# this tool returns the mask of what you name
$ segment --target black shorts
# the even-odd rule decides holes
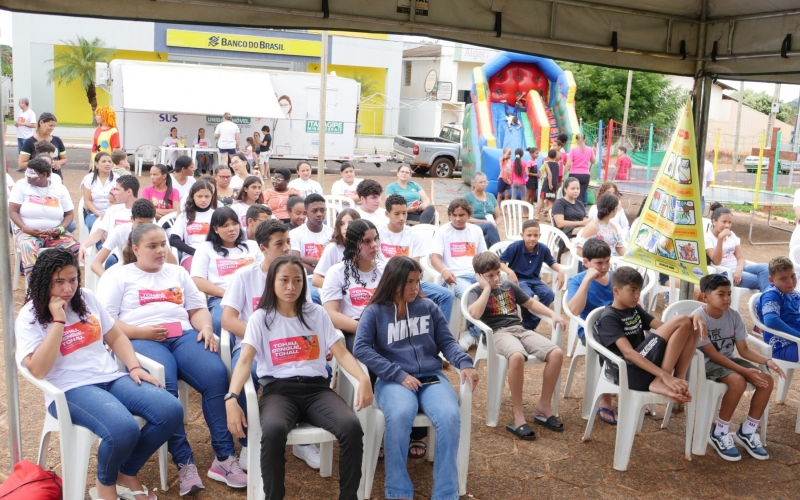
[[[536,177],[529,176],[528,179],[526,186],[527,189],[531,189],[536,190],[538,187],[538,178]]]
[[[542,191],[544,194],[544,198],[550,200],[556,200],[556,193],[558,188],[558,184],[554,182],[552,190],[549,186],[548,180],[543,180]]]
[[[642,343],[634,349],[645,357],[644,358],[650,361],[655,365],[660,367],[663,361],[667,344],[666,340],[654,333],[648,333]],[[657,378],[652,374],[627,361],[628,386],[630,390],[645,391],[649,391],[649,385]],[[608,362],[606,365],[607,375],[611,375],[615,384],[619,384],[617,366]]]

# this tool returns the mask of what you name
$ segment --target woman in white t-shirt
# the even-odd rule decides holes
[[[621,231],[623,237],[627,242],[631,226],[624,211],[621,207],[611,219]],[[604,194],[608,192],[615,194],[618,198],[622,197],[615,183],[611,182],[602,183],[595,198],[598,199]],[[589,219],[597,219],[597,204],[593,204],[590,209],[588,216]]]
[[[191,262],[197,248],[205,242],[209,231],[210,223],[213,212],[217,207],[217,199],[214,193],[214,186],[209,182],[200,180],[193,185],[186,200],[185,208],[177,218],[171,230],[169,241],[170,245],[182,252],[181,264],[187,271],[191,271]]]
[[[334,326],[344,332],[347,349],[352,352],[355,335],[362,312],[368,304],[377,287],[383,272],[384,260],[378,259],[379,247],[379,238],[377,229],[373,223],[363,218],[350,223],[347,229],[343,261],[332,266],[326,274],[321,292],[321,302],[333,321]]]
[[[258,378],[264,387],[259,404],[262,433],[261,448],[261,472],[266,498],[284,498],[285,446],[288,433],[301,421],[323,428],[335,436],[340,447],[339,472],[340,498],[356,498],[359,487],[363,450],[361,425],[350,407],[328,385],[325,355],[330,351],[345,370],[359,380],[359,391],[355,398],[355,408],[360,409],[369,406],[373,398],[369,377],[363,372],[355,359],[344,347],[324,309],[306,299],[307,282],[302,264],[297,257],[286,255],[275,260],[270,266],[264,291],[256,310],[248,321],[240,361],[232,375],[229,391],[225,397],[229,430],[237,437],[243,438],[247,419],[236,399],[250,375],[250,367],[255,359]]]
[[[763,263],[747,265],[740,246],[740,240],[731,229],[732,221],[732,213],[719,202],[714,202],[710,207],[712,224],[711,228],[705,235],[705,250],[711,264],[717,267],[718,271],[725,271],[729,270],[733,272],[733,284],[738,287],[752,289],[759,289],[762,293],[770,286],[768,264]]]
[[[220,154],[220,163],[226,166],[229,162],[228,156],[236,153],[240,139],[240,130],[238,126],[231,121],[232,117],[229,112],[225,112],[223,116],[223,121],[216,126],[214,135],[218,140],[218,146]]]
[[[74,207],[69,193],[63,184],[54,185],[50,179],[52,169],[45,160],[35,158],[29,161],[25,174],[25,182],[20,181],[15,184],[9,199],[9,216],[14,225],[15,244],[20,254],[25,275],[29,277],[36,260],[40,249],[58,247],[64,248],[77,255],[80,245],[66,229],[73,220]]]
[[[181,424],[184,415],[180,403],[160,386],[159,382],[140,367],[131,343],[92,292],[80,286],[80,273],[76,256],[63,248],[44,252],[32,269],[27,301],[22,307],[16,321],[16,361],[36,378],[50,383],[63,392],[67,402],[66,407],[58,407],[50,395],[45,396],[46,409],[53,417],[62,411],[68,412],[73,424],[87,428],[102,438],[97,453],[97,478],[93,498],[117,498],[116,484],[130,489],[129,498],[154,499],[156,494],[148,492],[136,476],[153,453],[169,439]],[[127,368],[128,372],[120,371],[117,363],[108,351],[106,344]],[[143,417],[148,423],[140,430],[134,415]]]
[[[195,159],[198,167],[203,174],[208,173],[213,174],[214,157],[212,152],[197,152]],[[211,149],[213,146],[213,139],[206,137],[206,132],[204,128],[200,128],[198,131],[198,135],[193,141],[193,145],[195,148],[206,149]]]
[[[252,176],[248,176],[243,183],[241,188],[237,194],[231,207],[234,211],[239,216],[242,227],[246,227],[247,222],[246,217],[247,210],[254,204],[264,204],[263,191],[263,183],[258,177]]]
[[[191,188],[195,182],[194,176],[195,164],[189,156],[183,155],[178,157],[174,164],[174,169],[172,174],[172,188],[179,193],[179,198],[183,199],[188,195]]]
[[[99,280],[98,293],[102,304],[119,327],[130,339],[136,352],[164,365],[166,389],[177,398],[179,377],[201,394],[204,417],[211,436],[211,443],[216,457],[207,476],[236,488],[246,487],[246,475],[240,467],[235,452],[233,439],[225,424],[225,406],[223,398],[227,388],[227,371],[217,353],[218,345],[212,329],[212,319],[207,309],[203,294],[199,291],[187,272],[179,266],[166,264],[167,240],[163,229],[154,224],[141,224],[130,234],[131,248],[136,258],[135,262],[110,270]],[[168,448],[179,471],[181,496],[204,488],[195,465],[182,422],[168,441]]]
[[[246,157],[241,153],[236,153],[231,155],[230,166],[233,172],[233,175],[229,186],[234,189],[241,189],[245,180],[249,177]],[[260,175],[255,168],[254,173],[255,176],[260,178]]]
[[[179,144],[178,132],[176,127],[172,127],[170,130],[170,133],[168,137],[166,137],[162,144],[163,148],[164,147],[178,148]],[[180,155],[178,150],[172,150],[169,154],[166,160],[167,163],[174,166],[177,159]]]
[[[211,218],[207,241],[198,247],[192,262],[190,275],[200,291],[206,294],[208,298],[207,304],[212,317],[214,331],[216,335],[221,335],[221,320],[223,307],[220,303],[235,272],[242,267],[256,262],[257,257],[261,255],[255,242],[246,240],[245,235],[236,213],[230,207],[221,207],[214,211]]]
[[[351,199],[354,203],[350,206],[356,207],[360,201],[356,191],[358,186],[362,180],[355,177],[355,171],[353,166],[348,162],[344,162],[340,168],[341,179],[337,180],[331,187],[331,194],[337,196],[343,196]]]
[[[304,198],[313,193],[316,193],[322,195],[323,191],[321,186],[318,182],[311,179],[312,170],[310,164],[304,160],[297,163],[296,168],[299,177],[289,182],[288,187],[291,189],[296,189]]]
[[[334,224],[333,236],[330,242],[326,245],[314,271],[312,279],[312,285],[318,289],[323,286],[325,276],[330,268],[336,264],[342,262],[344,253],[344,247],[347,229],[352,221],[356,220],[361,218],[359,213],[353,208],[349,208],[343,210],[338,214]]]
[[[103,216],[110,203],[109,198],[112,189],[115,185],[114,179],[114,175],[112,171],[113,163],[110,154],[103,152],[99,152],[95,157],[95,170],[91,173],[86,175],[80,184],[84,201],[84,208],[85,212],[84,221],[90,233],[93,225],[96,220]]]

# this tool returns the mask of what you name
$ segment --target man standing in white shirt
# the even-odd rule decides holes
[[[21,98],[18,103],[21,111],[18,115],[15,123],[17,134],[18,150],[21,151],[24,141],[33,135],[37,125],[36,118],[36,114],[29,108],[29,100],[26,98]]]
[[[708,187],[714,182],[715,178],[714,169],[713,165],[707,158],[704,162],[704,167],[703,180],[701,192],[701,213],[705,216],[705,197]]]
[[[304,199],[305,210],[307,215],[306,222],[290,231],[291,253],[300,259],[308,277],[308,285],[311,291],[312,301],[317,304],[321,305],[319,290],[311,285],[311,277],[326,245],[331,241],[333,234],[333,229],[325,224],[326,212],[325,200],[323,196],[313,192]]]
[[[356,191],[361,204],[356,210],[360,215],[361,218],[371,221],[377,227],[388,224],[389,220],[386,216],[384,211],[381,206],[380,197],[382,193],[382,187],[378,182],[371,179],[364,179],[358,186]]]
[[[455,285],[454,289],[456,298],[460,298],[470,285],[477,283],[472,263],[473,257],[487,250],[482,230],[478,226],[467,222],[472,215],[473,211],[471,204],[464,198],[456,198],[448,205],[448,214],[450,222],[443,225],[436,231],[430,256],[431,264],[441,275],[444,283]],[[468,332],[464,332],[459,339],[459,344],[466,351],[477,342],[481,331],[468,323]]]
[[[231,113],[225,112],[221,123],[216,126],[214,135],[218,140],[218,146],[220,153],[220,163],[223,165],[229,165],[229,156],[236,154],[238,145],[240,140],[240,130],[238,126],[230,120],[232,120]]]

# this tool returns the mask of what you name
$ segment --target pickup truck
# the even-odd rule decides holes
[[[453,125],[444,125],[438,137],[413,137],[395,136],[393,147],[395,159],[400,162],[409,164],[414,172],[425,174],[430,172],[440,178],[453,177],[454,172],[462,167],[460,152],[461,128]]]

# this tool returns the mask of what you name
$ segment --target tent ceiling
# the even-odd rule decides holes
[[[705,72],[724,78],[800,83],[800,2],[796,0],[598,0],[591,2],[576,0],[428,0],[428,15],[396,12],[403,0],[129,0],[123,2],[103,0],[69,0],[69,15],[199,24],[298,29],[309,28],[423,35],[508,50],[594,64],[692,76],[704,65]],[[0,8],[39,13],[65,14],[64,0],[0,0]]]

